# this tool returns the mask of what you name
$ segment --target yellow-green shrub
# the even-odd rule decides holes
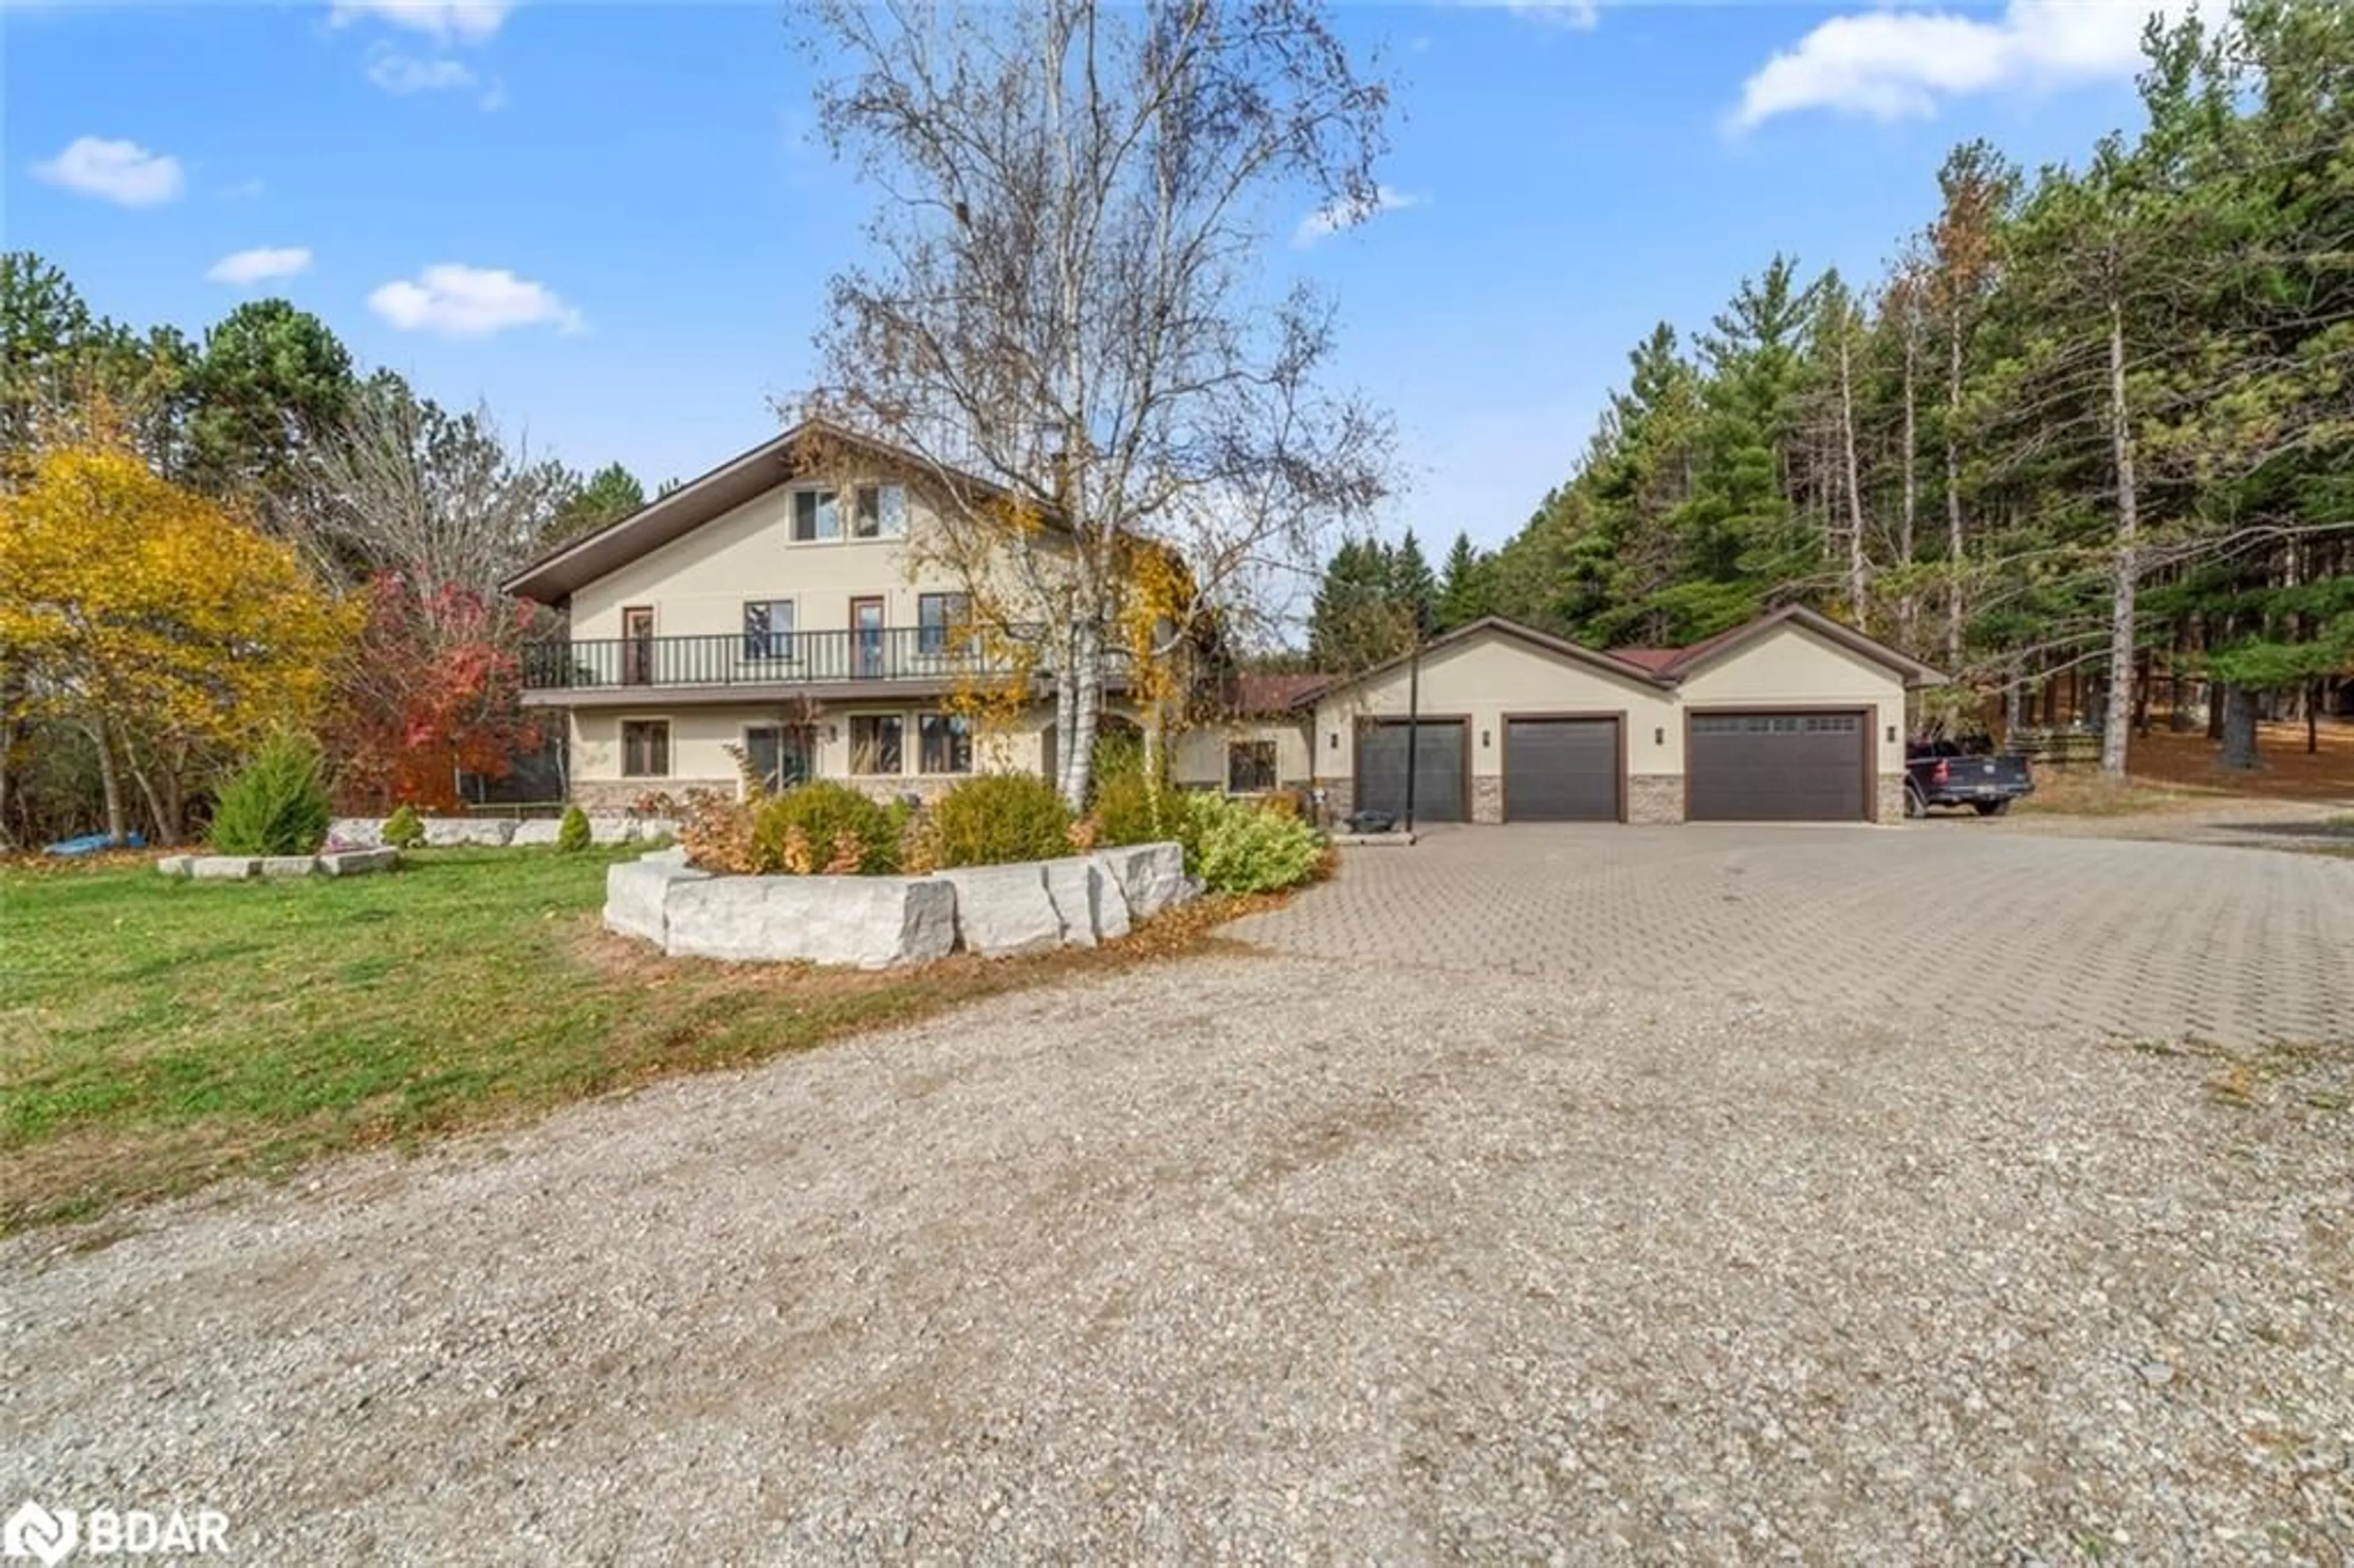
[[[956,784],[926,813],[940,867],[996,864],[1056,858],[1073,853],[1072,815],[1052,783],[1033,774],[979,774]]]
[[[814,780],[797,785],[754,807],[751,833],[753,868],[763,874],[887,875],[896,869],[900,830],[885,806],[855,789],[831,780]]]

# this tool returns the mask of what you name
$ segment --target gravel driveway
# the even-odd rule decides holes
[[[504,1137],[327,1164],[306,1184],[154,1211],[111,1246],[72,1252],[51,1232],[0,1245],[0,1505],[219,1508],[239,1563],[1058,1560],[2067,1561],[2340,1561],[2354,1545],[2354,1137],[2343,1052],[2277,1053],[2261,1071],[2114,1044],[2092,1031],[1796,1008],[1784,1000],[1280,952],[1164,965],[980,1005],[951,1021],[584,1107]]]

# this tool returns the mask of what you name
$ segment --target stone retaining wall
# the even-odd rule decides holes
[[[390,871],[399,863],[399,852],[387,846],[332,852],[313,855],[252,857],[183,854],[164,856],[156,863],[158,872],[164,875],[198,880],[245,880],[256,877],[277,878],[311,875],[348,876]]]
[[[420,817],[427,847],[495,847],[553,846],[557,841],[560,819],[516,819],[491,817]],[[652,842],[675,837],[679,823],[669,819],[592,815],[588,818],[592,842],[601,844]],[[385,818],[341,818],[330,822],[330,843],[360,847],[381,845]]]
[[[928,963],[959,948],[988,957],[1044,951],[1062,946],[1092,946],[1127,935],[1135,922],[1194,895],[1176,843],[1115,848],[1047,862],[955,869],[923,877],[718,876],[687,866],[673,850],[609,868],[604,923],[618,933],[659,944],[668,955],[755,962],[797,961],[876,969]]]

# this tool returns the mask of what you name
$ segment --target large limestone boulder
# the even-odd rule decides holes
[[[1035,862],[1004,865],[953,868],[938,874],[955,889],[955,920],[958,940],[968,951],[992,957],[1051,950],[1064,944],[1064,919],[1049,892],[1044,863]]]
[[[183,853],[164,856],[156,862],[156,869],[164,875],[184,878],[190,876],[190,868],[194,856]]]
[[[634,841],[637,837],[637,823],[634,819],[620,816],[592,816],[588,818],[592,843],[602,845],[617,844]]]
[[[678,837],[681,824],[677,820],[662,818],[642,818],[632,823],[634,831],[631,837],[636,842],[658,842],[673,840]]]
[[[260,863],[257,857],[228,856],[196,856],[190,862],[190,875],[196,880],[243,880],[255,876]]]
[[[259,863],[260,875],[272,878],[309,876],[316,868],[315,857],[309,855],[263,856]]]
[[[1092,857],[1124,894],[1128,908],[1134,919],[1149,918],[1170,906],[1188,900],[1194,891],[1184,874],[1182,849],[1173,842],[1097,850]]]
[[[662,944],[667,937],[666,904],[673,884],[707,879],[707,874],[683,865],[641,861],[613,865],[608,869],[604,923],[609,930]]]
[[[553,846],[557,842],[561,823],[556,819],[527,819],[516,822],[507,842],[510,846]]]
[[[329,842],[360,848],[374,848],[382,844],[383,820],[373,818],[340,818],[330,821]]]
[[[511,819],[483,818],[437,818],[425,819],[426,844],[432,847],[476,846],[504,847],[510,841],[517,824]]]
[[[1126,896],[1115,879],[1091,856],[1077,856],[1040,863],[1045,885],[1062,926],[1063,944],[1087,947],[1126,936],[1132,927]]]
[[[616,869],[675,877],[667,890],[665,950],[674,957],[701,957],[733,961],[801,961],[872,969],[929,962],[949,954],[958,933],[956,888],[938,878],[749,876],[710,877],[642,860]]]

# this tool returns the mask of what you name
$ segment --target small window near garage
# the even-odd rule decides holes
[[[929,714],[919,717],[919,770],[925,774],[964,774],[971,772],[972,761],[970,725],[968,718],[960,715]]]
[[[797,490],[793,494],[792,536],[796,543],[824,542],[838,539],[842,534],[838,493],[829,489]]]
[[[667,720],[623,720],[620,726],[623,777],[631,778],[667,777],[670,770],[670,727]]]
[[[851,772],[860,775],[898,775],[904,771],[903,754],[904,720],[902,715],[854,715],[849,721]]]
[[[794,658],[795,604],[790,600],[747,601],[742,608],[746,659],[752,661],[789,661]]]
[[[853,536],[859,539],[895,538],[906,535],[907,494],[903,485],[870,485],[858,487],[854,493]]]
[[[970,595],[959,592],[936,592],[918,595],[919,652],[926,656],[941,656],[952,652],[967,652],[970,647]]]
[[[1237,794],[1262,793],[1272,790],[1277,787],[1277,745],[1273,740],[1229,741],[1226,750],[1228,792]]]

